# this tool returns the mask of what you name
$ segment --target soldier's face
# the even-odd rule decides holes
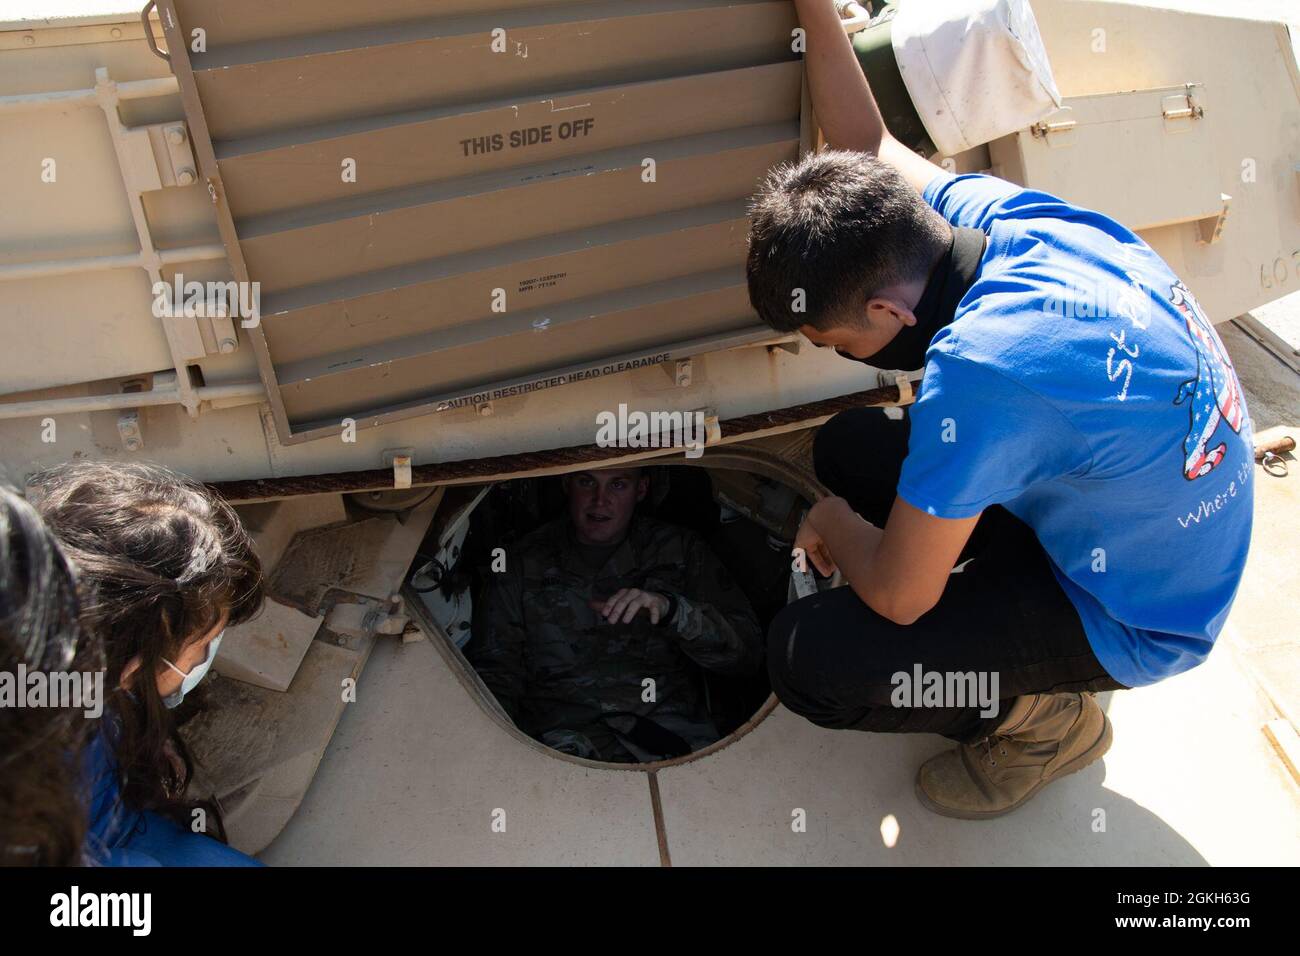
[[[636,504],[644,497],[648,489],[648,477],[641,475],[638,469],[613,469],[578,473],[567,477],[566,484],[569,501],[569,511],[577,539],[584,544],[610,544],[621,541],[631,521]]]

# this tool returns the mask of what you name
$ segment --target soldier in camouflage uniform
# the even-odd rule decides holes
[[[633,762],[677,756],[716,741],[720,736],[706,709],[702,668],[721,674],[748,676],[760,668],[763,644],[759,625],[745,596],[703,541],[690,531],[634,515],[635,504],[646,496],[649,481],[637,468],[583,472],[565,478],[570,514],[530,533],[508,551],[505,571],[492,575],[474,635],[464,650],[483,680],[520,729],[556,750],[601,761]]]

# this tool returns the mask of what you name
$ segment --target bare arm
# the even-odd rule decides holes
[[[885,127],[882,116],[832,0],[795,0],[800,22],[806,32],[805,66],[815,113],[829,147],[867,152],[895,167],[919,193],[943,170],[898,142]]]
[[[884,530],[877,529],[853,512],[844,498],[828,498],[818,502],[808,515],[796,541],[824,574],[837,567],[859,598],[880,615],[907,626],[931,609],[943,594],[950,573],[979,518],[941,519],[917,509],[897,497]]]

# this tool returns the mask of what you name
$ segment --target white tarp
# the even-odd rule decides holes
[[[892,43],[901,75],[920,118],[939,152],[950,156],[1029,126],[1061,107],[1060,98],[1029,0],[913,0],[900,4],[892,25]]]

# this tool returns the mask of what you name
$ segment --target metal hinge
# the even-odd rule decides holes
[[[1168,131],[1177,131],[1191,128],[1191,122],[1204,118],[1205,110],[1198,99],[1199,84],[1185,84],[1184,92],[1163,97],[1161,103],[1163,120]]]
[[[1072,144],[1074,140],[1073,134],[1078,125],[1078,121],[1068,116],[1072,110],[1068,107],[1064,107],[1045,120],[1041,120],[1030,127],[1031,134],[1036,138],[1043,139],[1050,146],[1060,146]]]
[[[1054,133],[1062,132],[1073,129],[1077,126],[1077,121],[1073,120],[1064,120],[1050,123],[1040,121],[1031,126],[1031,133],[1036,137],[1042,138]]]

